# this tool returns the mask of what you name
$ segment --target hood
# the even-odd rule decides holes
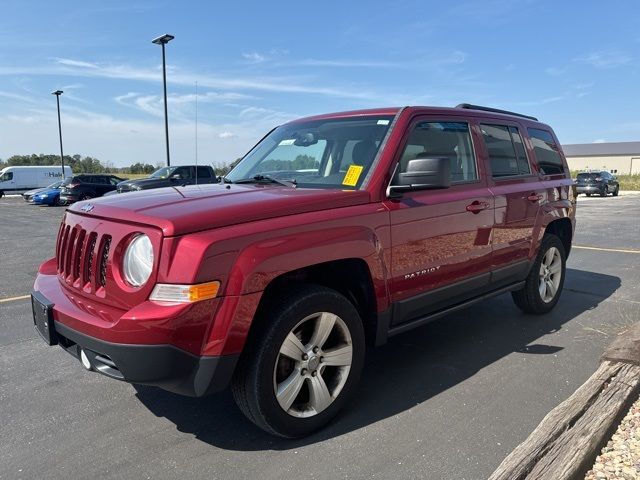
[[[127,188],[133,187],[142,189],[155,188],[162,186],[167,186],[170,184],[170,180],[167,178],[143,178],[141,179],[126,180],[118,183],[118,189]]]
[[[72,213],[154,226],[161,229],[165,236],[179,235],[214,228],[283,216],[369,203],[369,195],[367,191],[314,189],[300,188],[296,189],[275,185],[257,185],[253,184],[229,185],[212,184],[195,186],[163,188],[110,196],[73,204],[69,209]]]

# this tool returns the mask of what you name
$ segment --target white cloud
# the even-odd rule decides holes
[[[256,52],[251,52],[249,53],[243,53],[242,56],[247,60],[252,63],[260,63],[265,61],[266,57]]]
[[[574,61],[590,65],[596,68],[603,69],[613,68],[628,64],[632,61],[632,57],[624,52],[616,51],[596,51],[580,57],[575,58]]]
[[[0,97],[2,97],[23,102],[32,103],[37,103],[36,100],[31,97],[24,95],[18,94],[11,92],[0,91]]]
[[[233,133],[228,131],[225,131],[218,134],[218,137],[222,139],[233,138],[237,137],[238,136]]]

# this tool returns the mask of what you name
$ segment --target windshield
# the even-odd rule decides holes
[[[238,165],[225,177],[226,181],[235,182],[248,179],[269,177],[294,182],[298,187],[351,189],[359,188],[371,167],[380,145],[390,126],[393,116],[362,116],[339,119],[326,119],[288,124],[275,129],[248,153]]]
[[[62,186],[63,182],[64,181],[58,181],[51,184],[46,187],[48,189],[56,189]]]
[[[162,178],[160,179],[168,178],[171,174],[177,167],[164,167],[154,172],[150,175],[150,178]]]

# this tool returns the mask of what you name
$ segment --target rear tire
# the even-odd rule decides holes
[[[248,340],[232,382],[232,393],[239,408],[250,421],[270,434],[290,438],[306,436],[329,423],[354,394],[364,364],[365,346],[363,326],[357,310],[344,296],[326,287],[309,285],[288,291],[263,305],[256,319],[257,323]]]
[[[585,194],[587,197],[591,197],[591,193],[587,193]]]
[[[566,264],[566,254],[562,241],[555,235],[546,233],[542,240],[539,251],[523,288],[517,291],[512,292],[512,297],[517,306],[524,312],[538,315],[547,313],[553,309],[559,300],[562,290],[565,276]]]
[[[79,201],[84,201],[89,200],[93,198],[91,195],[87,194],[83,194],[79,199]]]
[[[602,197],[606,197],[607,196],[608,190],[606,186],[604,186],[600,193],[601,198]]]
[[[4,195],[4,192],[2,191],[0,191],[0,197],[1,199]]]

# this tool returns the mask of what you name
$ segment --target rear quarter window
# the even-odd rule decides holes
[[[542,173],[549,175],[565,173],[563,161],[559,152],[559,148],[550,132],[545,130],[529,128],[528,131],[534,150],[538,165]]]

